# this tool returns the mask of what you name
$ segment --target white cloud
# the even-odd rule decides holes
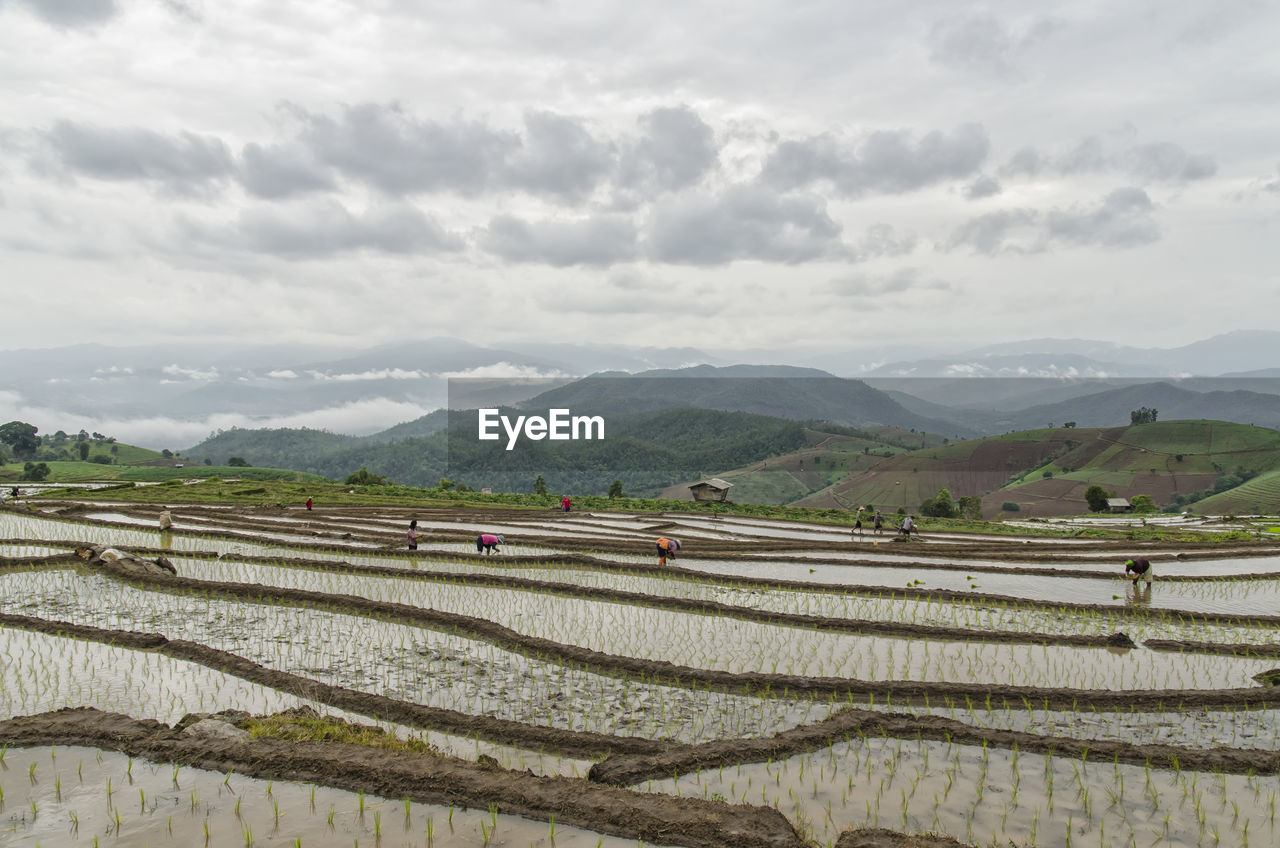
[[[273,416],[252,416],[235,413],[224,413],[189,419],[153,416],[130,418],[88,416],[45,407],[29,405],[19,393],[0,390],[0,416],[5,420],[22,420],[34,424],[43,433],[47,424],[72,432],[81,429],[105,433],[123,442],[156,449],[182,449],[204,440],[210,433],[233,428],[310,428],[351,435],[367,435],[430,413],[437,407],[384,398],[369,399],[333,407]]]
[[[428,372],[395,368],[375,369],[362,372],[355,372],[332,374],[322,374],[318,372],[308,372],[318,379],[345,382],[395,380],[410,380],[427,378],[431,376]]]
[[[941,314],[858,328],[905,342],[970,333],[970,342],[1079,325],[1132,341],[1132,323],[1092,308],[1121,281],[1146,293],[1145,340],[1169,346],[1240,326],[1238,303],[1274,288],[1275,86],[1280,6],[1246,0],[1207,10],[1193,5],[1073,4],[1035,0],[974,5],[755,1],[731,14],[708,0],[576,3],[365,4],[355,25],[344,4],[0,0],[0,260],[11,314],[58,314],[80,342],[120,343],[119,328],[145,326],[149,340],[358,344],[453,334],[473,343],[555,338],[648,345],[660,310],[665,338],[802,348],[847,345],[848,327],[794,317],[822,313],[826,282],[869,268],[878,280],[920,266],[940,280],[982,280]],[[1053,310],[1001,315],[1030,284],[1077,293]],[[35,320],[10,326],[1,345],[38,348],[63,343]],[[683,285],[623,293],[600,282],[604,267]],[[1150,206],[1112,196],[1118,186],[1144,192]],[[1188,312],[1207,284],[1219,297]]]
[[[186,368],[176,364],[165,365],[161,370],[162,373],[170,377],[182,378],[189,380],[215,380],[219,375],[217,368],[212,368],[203,370],[194,368]]]
[[[503,361],[488,365],[460,370],[439,372],[436,376],[449,379],[547,379],[571,376],[555,369],[544,370],[533,366],[521,365]]]

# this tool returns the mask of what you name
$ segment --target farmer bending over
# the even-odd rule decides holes
[[[1153,576],[1151,565],[1148,559],[1141,557],[1136,557],[1126,561],[1125,566],[1126,579],[1132,574],[1132,583],[1136,587],[1139,581],[1145,579],[1145,583],[1147,588],[1151,587]]]
[[[503,535],[483,534],[476,539],[477,552],[486,554],[499,553],[498,545],[504,541]]]
[[[676,551],[680,548],[680,544],[677,539],[660,538],[656,540],[656,548],[659,559],[658,566],[665,566],[668,557],[674,560],[676,556]]]

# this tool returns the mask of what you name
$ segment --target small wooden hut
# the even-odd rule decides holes
[[[713,478],[688,486],[695,501],[727,502],[728,489],[734,485],[719,478]]]

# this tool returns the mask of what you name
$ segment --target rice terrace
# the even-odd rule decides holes
[[[729,846],[1236,846],[1278,844],[1280,689],[1265,684],[1280,675],[1280,539],[1269,521],[1175,515],[982,523],[927,521],[916,538],[852,530],[853,514],[817,509],[765,518],[729,507],[585,498],[572,512],[492,498],[427,498],[335,484],[177,479],[166,485],[36,489],[0,510],[0,845]],[[1121,563],[1140,555],[1154,564],[1153,586],[1125,579]],[[679,537],[679,557],[658,567],[653,538]],[[502,534],[497,555],[476,552],[478,533]],[[417,551],[404,549],[410,519],[423,531]]]

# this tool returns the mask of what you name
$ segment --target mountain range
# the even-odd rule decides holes
[[[648,348],[543,342],[487,347],[445,337],[374,346],[182,344],[121,346],[75,345],[45,349],[0,351],[0,418],[30,421],[43,429],[96,430],[156,448],[193,444],[208,434],[232,428],[304,427],[368,437],[413,422],[437,408],[511,405],[584,377],[736,377],[828,380],[834,377],[861,379],[830,398],[799,390],[773,390],[769,398],[707,400],[710,407],[854,423],[875,420],[954,435],[1003,431],[1025,422],[1039,426],[1058,419],[1095,420],[1094,412],[1054,406],[1108,390],[1131,389],[1108,409],[1093,403],[1099,420],[1142,405],[1194,410],[1227,402],[1227,418],[1262,424],[1276,421],[1266,400],[1250,396],[1200,398],[1140,387],[1160,383],[1203,395],[1238,391],[1280,395],[1280,332],[1256,330],[1235,332],[1173,348],[1146,348],[1079,339],[1044,339],[996,344],[949,354],[911,355],[912,346],[858,346],[832,351],[708,351],[693,347]],[[701,405],[691,389],[675,393],[681,405]]]

